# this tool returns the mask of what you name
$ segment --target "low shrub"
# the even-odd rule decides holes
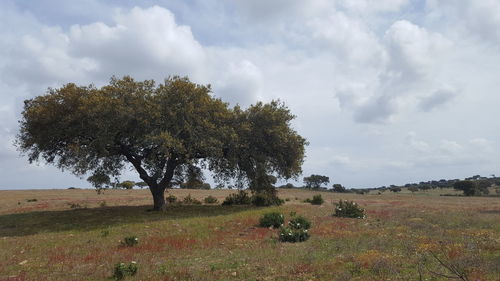
[[[166,202],[167,202],[171,204],[175,203],[177,201],[177,197],[173,195],[170,195],[166,197]]]
[[[278,212],[270,212],[272,213],[267,213],[263,215],[260,219],[259,224],[262,227],[272,227],[277,228],[282,226],[284,222],[284,215]]]
[[[35,202],[39,201],[35,198],[33,199],[28,199],[25,201],[30,202]]]
[[[117,280],[121,280],[127,276],[133,276],[137,273],[138,267],[136,263],[137,262],[132,261],[131,263],[127,264],[123,263],[119,263],[115,265],[114,269],[114,273],[113,277]]]
[[[324,201],[321,194],[318,194],[313,196],[312,200],[310,200],[310,203],[313,205],[321,205],[325,202]]]
[[[214,204],[218,203],[218,199],[213,196],[209,195],[208,197],[204,198],[204,203],[209,204]]]
[[[293,243],[298,242],[302,242],[307,240],[311,237],[310,236],[307,229],[299,228],[301,229],[296,229],[289,226],[287,227],[282,227],[279,232],[279,240],[282,242],[291,242]]]
[[[356,203],[352,201],[342,200],[340,200],[339,203],[336,203],[335,211],[333,215],[339,217],[358,218],[362,219],[366,218],[365,211],[365,209],[361,207]]]
[[[234,193],[227,196],[223,202],[222,205],[248,205],[252,203],[251,201],[251,197],[248,194],[248,193],[242,190],[240,190],[236,193]]]
[[[278,206],[284,204],[284,201],[274,194],[264,193],[255,193],[251,198],[251,203],[256,206],[270,206],[274,205]]]
[[[122,245],[130,247],[137,245],[139,241],[137,237],[135,236],[126,236],[121,242]]]
[[[188,196],[187,196],[183,199],[182,203],[188,205],[201,205],[202,203],[202,202],[190,196],[192,195],[188,194]]]
[[[289,227],[293,228],[294,229],[310,229],[311,225],[311,223],[307,218],[300,216],[299,216],[292,218],[289,222]]]

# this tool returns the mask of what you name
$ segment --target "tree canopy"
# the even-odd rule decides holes
[[[328,176],[325,176],[312,174],[312,175],[308,177],[304,177],[304,179],[303,180],[307,188],[318,189],[323,185],[325,185],[329,183],[329,181],[330,181]]]
[[[25,101],[17,142],[18,149],[29,157],[30,162],[42,160],[80,176],[88,174],[95,185],[104,185],[112,177],[116,178],[129,163],[149,187],[153,196],[155,210],[161,209],[165,205],[164,190],[172,186],[173,178],[187,178],[193,166],[211,170],[218,181],[231,180],[248,183],[253,190],[258,190],[275,177],[288,178],[300,175],[306,141],[291,128],[290,122],[294,117],[285,105],[279,102],[257,103],[244,110],[238,106],[231,108],[223,101],[212,96],[210,86],[194,84],[187,77],[171,77],[157,85],[154,80],[136,81],[130,77],[126,76],[120,79],[113,77],[108,85],[98,88],[92,85],[82,87],[70,82],[59,89],[49,89],[46,94]]]

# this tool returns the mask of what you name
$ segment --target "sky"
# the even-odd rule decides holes
[[[309,141],[302,175],[318,174],[330,176],[330,184],[339,183],[351,188],[373,187],[431,180],[462,178],[478,174],[486,176],[500,172],[500,130],[496,128],[500,98],[500,0],[273,0],[166,0],[106,1],[92,0],[70,1],[58,0],[0,1],[0,145],[0,189],[90,187],[85,180],[41,162],[32,164],[16,150],[14,144],[24,100],[44,94],[49,87],[57,88],[67,83],[105,85],[112,76],[130,75],[138,80],[153,79],[160,81],[171,75],[187,76],[196,83],[212,85],[213,94],[234,105],[248,106],[258,101],[268,102],[274,99],[282,100],[297,117],[293,122],[294,129]],[[139,180],[134,172],[126,170],[122,179]]]

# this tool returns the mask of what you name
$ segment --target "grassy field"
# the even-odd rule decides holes
[[[159,213],[146,212],[152,202],[148,190],[110,190],[98,195],[94,190],[27,190],[22,191],[0,191],[0,280],[112,280],[114,266],[118,263],[136,261],[138,268],[137,274],[125,280],[381,280],[500,280],[500,198],[441,197],[433,193],[405,194],[340,194],[299,190],[283,190],[278,193],[287,202],[281,207],[260,208],[244,206],[196,205],[174,205]],[[281,211],[287,219],[292,211],[312,220],[311,239],[302,243],[282,243],[277,240],[277,230],[257,227],[259,217],[269,211]],[[333,203],[340,199],[354,200],[368,211],[366,220],[333,217]],[[232,190],[197,191],[193,190],[173,190],[169,192],[179,198],[189,195],[201,200],[210,194],[222,201]],[[317,206],[301,202],[319,193],[323,195],[326,204]],[[127,236],[138,236],[139,244],[133,247],[122,246],[119,241]]]

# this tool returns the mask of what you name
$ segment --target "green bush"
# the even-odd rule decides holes
[[[299,228],[301,229],[296,229],[289,226],[288,227],[284,227],[280,228],[279,235],[279,240],[282,242],[291,242],[293,243],[298,242],[302,242],[307,240],[311,237],[310,236],[307,229]]]
[[[236,193],[230,194],[230,195],[226,197],[222,204],[223,205],[247,205],[251,204],[251,198],[248,194],[248,193],[242,190],[240,190]]]
[[[192,195],[188,194],[189,195],[185,197],[182,202],[183,204],[192,205],[201,205],[202,203],[202,202],[190,196]]]
[[[274,194],[264,193],[256,193],[251,197],[251,201],[253,205],[258,206],[270,206],[274,205],[278,206],[284,204],[284,201]]]
[[[272,213],[267,213],[263,215],[260,219],[259,225],[262,227],[272,227],[277,228],[282,226],[284,222],[284,215],[278,212],[270,212]]]
[[[127,276],[134,276],[137,272],[138,268],[136,262],[132,261],[131,263],[127,264],[123,263],[119,263],[115,265],[114,269],[114,273],[113,277],[117,280],[121,280]]]
[[[171,204],[176,202],[177,201],[177,197],[173,195],[170,195],[166,197],[166,201]]]
[[[313,205],[321,205],[325,202],[324,201],[321,194],[316,194],[318,195],[314,195],[311,201],[309,202]]]
[[[204,199],[204,203],[209,204],[213,204],[218,203],[218,199],[213,196],[209,195],[211,196],[209,196],[205,198]]]
[[[299,216],[292,218],[289,222],[289,227],[295,229],[310,229],[311,225],[311,223],[307,218],[300,216]]]
[[[131,247],[137,245],[139,240],[138,239],[136,236],[129,236],[127,237],[126,237],[121,241],[122,245]]]
[[[338,217],[359,218],[363,219],[366,218],[365,211],[365,209],[364,209],[354,202],[345,200],[340,200],[339,203],[336,203],[335,212],[333,215]]]

